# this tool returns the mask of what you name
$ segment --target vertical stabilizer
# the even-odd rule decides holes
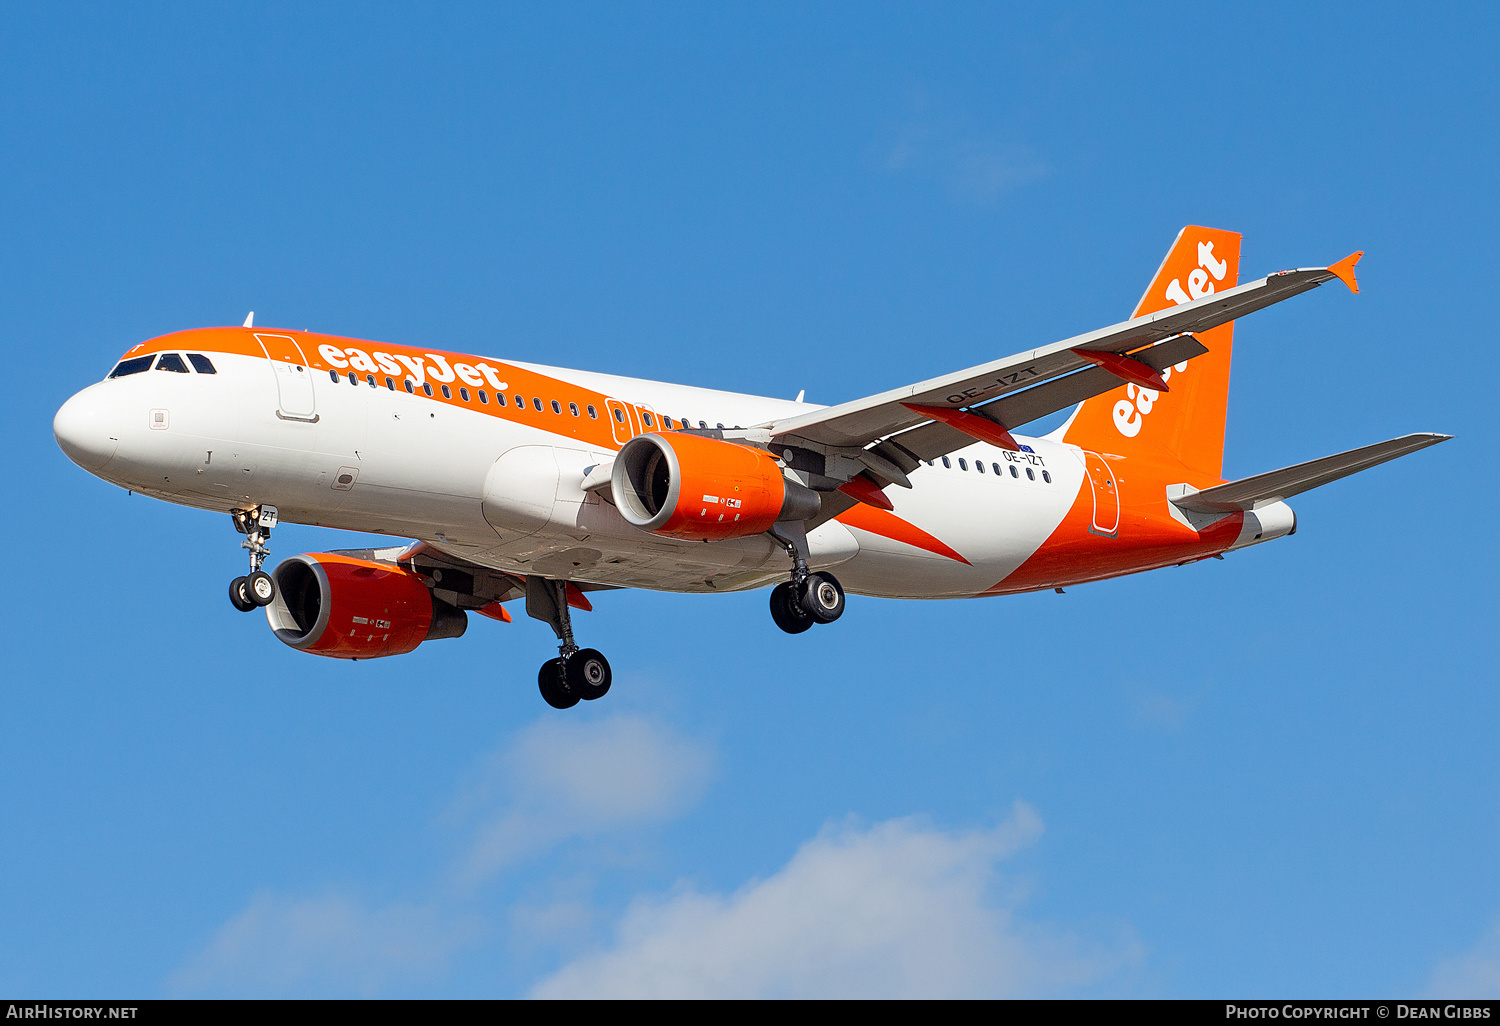
[[[1233,321],[1196,335],[1209,352],[1162,373],[1169,390],[1163,393],[1131,383],[1083,402],[1062,438],[1085,449],[1127,456],[1138,455],[1178,462],[1194,470],[1221,477],[1233,335]],[[1132,316],[1142,316],[1234,287],[1238,280],[1241,234],[1197,226],[1183,228]]]

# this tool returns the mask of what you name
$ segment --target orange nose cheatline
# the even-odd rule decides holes
[[[87,470],[98,473],[114,456],[118,443],[120,428],[113,403],[96,391],[98,386],[92,386],[75,395],[63,404],[55,416],[53,426],[54,436],[61,449],[72,461]]]

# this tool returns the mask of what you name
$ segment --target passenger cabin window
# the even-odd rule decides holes
[[[569,402],[569,409],[572,416],[577,417],[580,415],[579,406],[574,402]]]
[[[1035,474],[1032,468],[1028,467],[1026,471],[1029,480],[1035,481]]]
[[[596,408],[592,405],[587,405],[586,410],[590,419],[597,419],[597,413]]]
[[[394,382],[392,377],[386,376],[384,380],[386,386],[388,390],[394,391]]]
[[[559,401],[555,400],[550,400],[550,406],[555,414],[561,414],[561,407]]]
[[[663,416],[663,423],[666,428],[670,430],[673,427],[672,420],[669,416]]]
[[[1052,481],[1049,471],[1043,470],[1042,475],[1044,482],[1050,484]]]
[[[967,462],[965,458],[959,458],[958,460],[959,468],[967,472],[968,468]]]
[[[699,420],[698,424],[700,429],[707,430],[707,423],[703,420]]]
[[[154,354],[121,361],[109,374],[107,378],[116,378],[138,373],[148,370],[154,359]]]
[[[982,461],[976,460],[975,463],[975,469],[982,474],[986,471],[982,462]]]
[[[1010,475],[1014,478],[1018,478],[1019,476],[1016,466],[1012,464],[1009,468]]]
[[[476,393],[481,404],[487,404],[489,403],[487,392],[483,389],[479,389]]]
[[[156,366],[156,370],[180,373],[188,373],[188,369],[181,356],[176,353],[162,353]]]
[[[507,403],[506,396],[502,393],[497,392],[495,396],[497,405],[504,407]]]
[[[993,473],[997,476],[1002,476],[1002,471],[998,463],[992,463],[992,467]]]
[[[534,409],[538,412],[543,411],[543,405],[542,400],[538,397],[534,397],[533,400]]]
[[[423,391],[428,397],[432,397],[434,393],[430,382],[424,382],[423,386]]]
[[[470,395],[467,388],[461,387],[459,391],[461,400],[466,403],[470,401]]]
[[[441,386],[441,390],[445,399],[451,399],[452,395],[451,388],[445,384]]]
[[[186,354],[189,361],[197,372],[201,374],[215,374],[216,370],[210,359],[201,354],[193,353]]]
[[[347,372],[347,377],[350,384],[358,384],[357,374],[352,370]]]
[[[515,405],[518,410],[521,410],[525,408],[525,403],[524,399],[521,395],[517,394],[514,398]]]
[[[340,379],[339,371],[331,369],[329,372],[331,381],[334,383],[338,383]]]
[[[952,465],[948,456],[941,457],[941,461],[945,467],[951,469]]]
[[[411,378],[404,379],[404,387],[406,392],[410,394],[414,393],[414,383]]]
[[[366,382],[370,388],[374,388],[378,387],[374,374],[366,374]]]

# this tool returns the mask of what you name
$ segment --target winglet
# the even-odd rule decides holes
[[[1359,288],[1354,272],[1355,266],[1363,256],[1363,251],[1357,251],[1328,267],[1327,270],[1332,273],[1348,287],[1353,293],[1358,294]]]

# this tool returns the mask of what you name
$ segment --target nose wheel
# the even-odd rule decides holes
[[[247,536],[240,547],[249,550],[251,572],[247,575],[235,578],[229,585],[229,599],[236,609],[245,612],[268,605],[275,599],[276,592],[274,579],[260,568],[269,552],[267,545],[271,532],[278,522],[278,512],[275,506],[261,505],[248,510],[235,511],[231,515],[237,531]]]
[[[538,673],[539,690],[546,703],[556,709],[570,708],[580,701],[591,701],[603,697],[611,688],[612,672],[607,659],[597,650],[577,647],[573,637],[566,582],[529,577],[527,581],[526,607],[528,615],[548,623],[559,639],[559,656],[544,663]]]

